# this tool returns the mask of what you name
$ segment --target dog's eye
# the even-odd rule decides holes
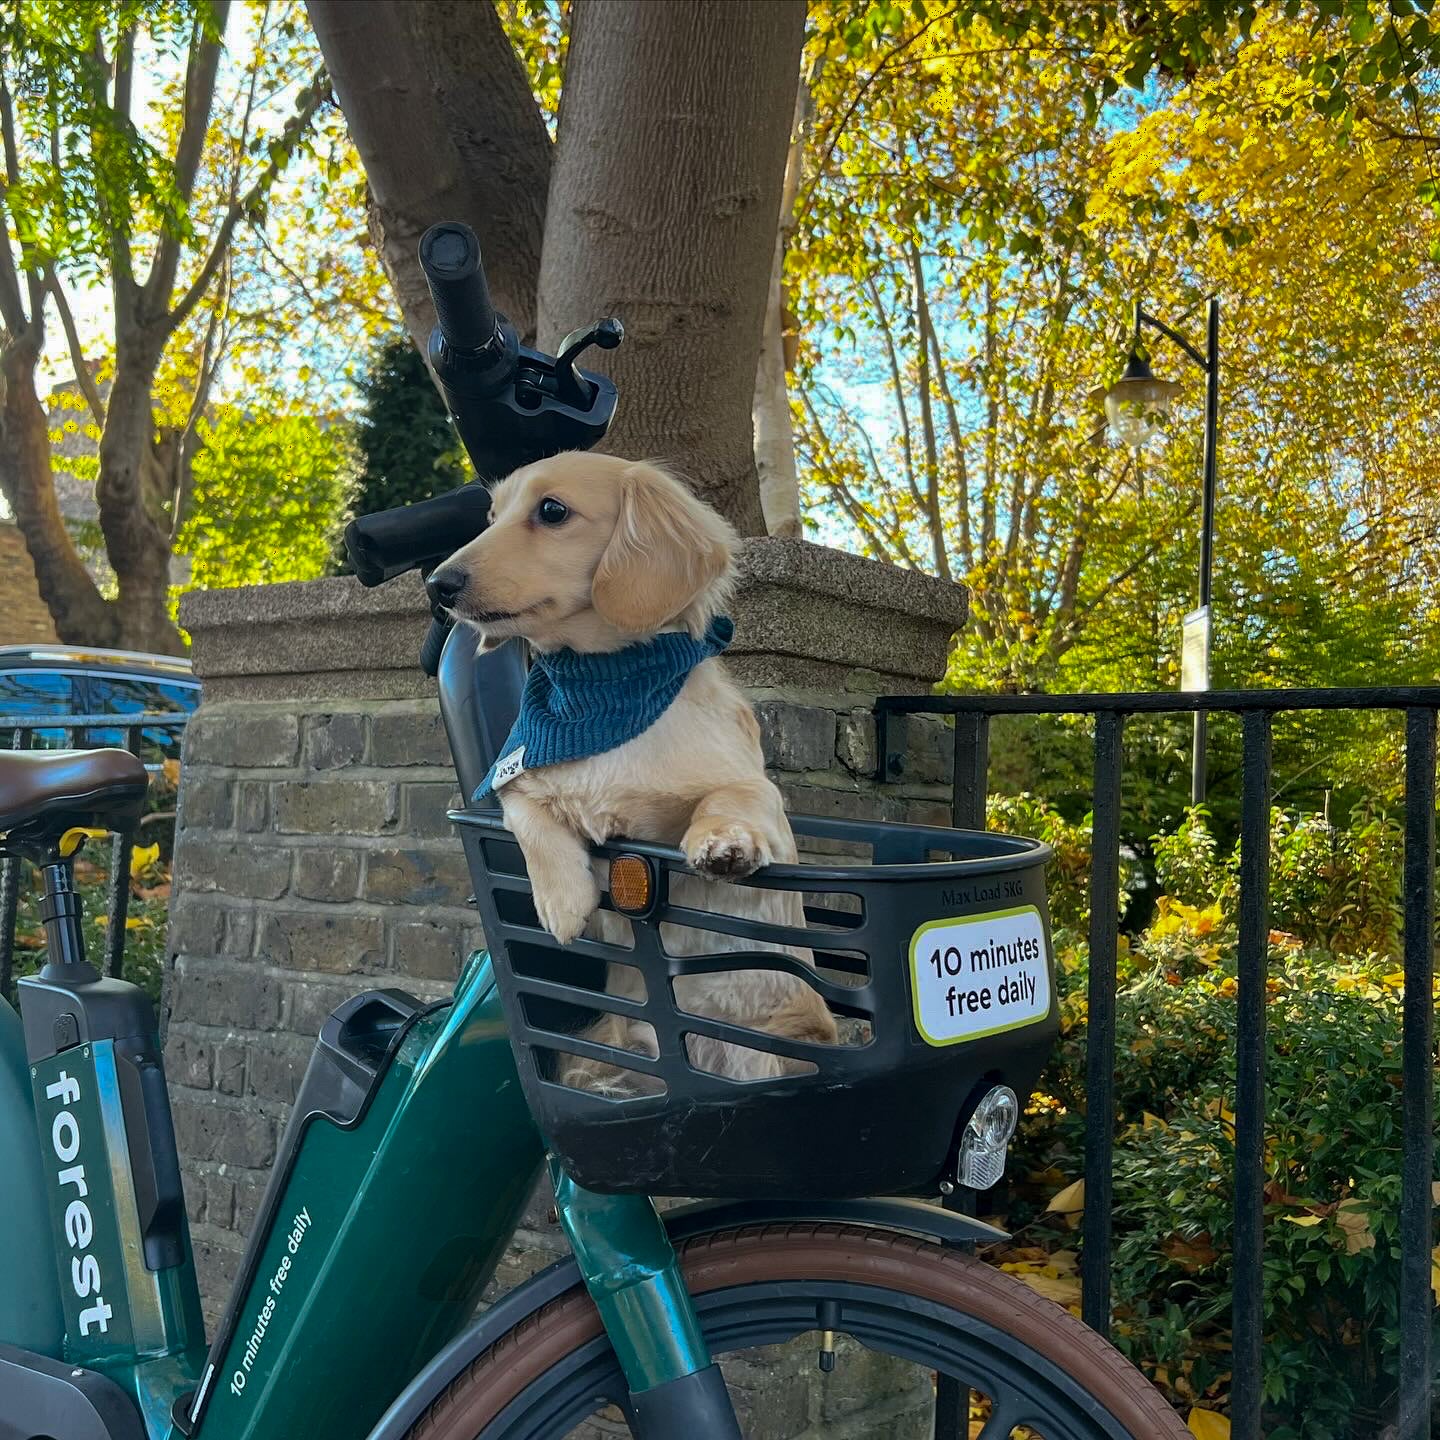
[[[557,526],[563,523],[568,517],[570,512],[565,504],[556,498],[546,497],[540,501],[536,511],[536,517],[541,524],[548,526]]]

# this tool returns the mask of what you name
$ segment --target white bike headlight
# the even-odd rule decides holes
[[[967,1123],[960,1154],[959,1179],[961,1184],[977,1190],[987,1190],[996,1185],[1003,1174],[1009,1140],[1013,1136],[1019,1120],[1020,1106],[1016,1093],[1008,1086],[996,1085],[984,1095]]]

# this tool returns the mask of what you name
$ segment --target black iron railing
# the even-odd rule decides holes
[[[179,736],[189,718],[185,713],[82,715],[0,717],[0,747],[12,750],[80,748],[99,748],[101,744],[114,744],[110,737],[123,733],[123,747],[150,762],[160,753],[160,740]],[[130,866],[134,835],[113,835],[107,895],[107,930],[103,965],[105,974],[119,977],[123,963],[130,890]],[[13,996],[13,970],[16,926],[23,861],[12,857],[0,861],[0,996]],[[105,739],[91,738],[86,732],[100,732]]]
[[[1097,1331],[1110,1333],[1111,1223],[1117,961],[1118,957],[1123,736],[1127,717],[1148,714],[1230,713],[1240,716],[1242,732],[1235,1133],[1232,1440],[1261,1440],[1262,1386],[1266,985],[1269,953],[1269,862],[1272,722],[1276,713],[1329,710],[1391,711],[1406,717],[1406,816],[1403,885],[1402,1173],[1398,1427],[1395,1440],[1427,1440],[1431,1433],[1433,1296],[1431,1288],[1434,1038],[1436,740],[1440,687],[1148,694],[881,697],[876,704],[879,779],[898,779],[904,765],[904,715],[921,714],[954,717],[953,823],[958,827],[985,828],[990,722],[996,716],[1078,714],[1095,717],[1091,902],[1090,915],[1082,1316]]]

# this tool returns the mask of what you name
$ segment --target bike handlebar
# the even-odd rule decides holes
[[[567,336],[557,358],[520,344],[513,325],[493,308],[476,235],[465,224],[445,223],[430,227],[420,241],[419,254],[439,322],[429,341],[428,357],[435,379],[480,481],[418,503],[355,518],[343,536],[353,569],[363,585],[376,586],[418,567],[426,573],[484,530],[489,514],[489,485],[522,466],[566,450],[589,449],[603,438],[613,418],[617,398],[614,384],[607,377],[578,369],[574,361],[590,345],[611,350],[624,338],[619,320],[607,319]],[[437,610],[421,658],[426,672],[433,675],[449,620]]]
[[[421,239],[419,258],[428,282],[441,336],[451,349],[465,354],[489,349],[497,339],[498,325],[482,263],[477,237],[468,226],[450,223],[431,226]]]

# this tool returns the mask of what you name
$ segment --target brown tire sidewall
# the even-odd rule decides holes
[[[907,1236],[867,1227],[816,1223],[748,1227],[693,1239],[677,1247],[690,1293],[697,1296],[719,1290],[771,1282],[822,1282],[860,1284],[927,1300],[973,1317],[1014,1339],[1072,1378],[1137,1440],[1189,1440],[1189,1432],[1156,1389],[1097,1333],[1014,1278],[969,1255]],[[503,1409],[557,1364],[604,1333],[598,1314],[583,1286],[574,1288],[541,1309],[498,1340],[464,1370],[407,1434],[407,1440],[474,1440]]]

